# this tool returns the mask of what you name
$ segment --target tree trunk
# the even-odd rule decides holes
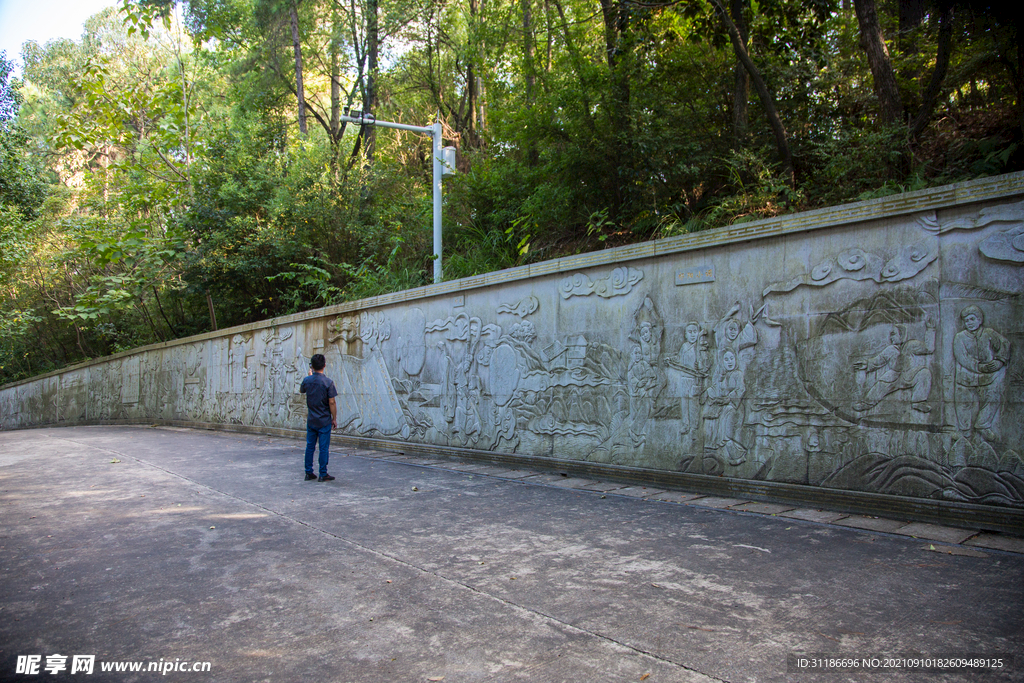
[[[606,54],[606,59],[610,68],[614,69],[618,65],[621,52],[621,43],[623,34],[628,26],[628,13],[619,0],[601,0],[601,7],[604,26]]]
[[[546,57],[544,70],[550,74],[552,68],[554,27],[552,21],[550,0],[544,0],[544,5],[546,25]]]
[[[624,5],[625,0],[600,0],[604,24],[606,59],[609,67],[613,102],[612,120],[619,133],[624,132],[630,103],[630,85],[623,58],[626,52],[626,42],[629,29],[629,11]]]
[[[740,60],[737,60],[734,79],[733,106],[733,132],[736,148],[742,147],[746,137],[749,122],[748,113],[749,87],[748,75],[746,69]],[[739,32],[744,48],[748,45],[748,31],[745,13],[746,0],[731,0],[731,10],[732,18]]]
[[[157,328],[141,296],[138,303],[138,307],[143,314],[144,319],[146,320],[157,339],[162,342],[167,340],[164,336]]]
[[[212,297],[209,291],[210,290],[206,290],[206,298],[208,306],[212,331],[217,331],[218,329]]]
[[[1011,67],[1009,70],[1015,91],[1019,122],[1022,136],[1024,133],[1024,40],[1020,39],[1024,36],[1024,13],[1017,12],[1013,24],[1015,29],[1016,41],[1016,68]]]
[[[483,65],[487,63],[486,46],[482,31],[478,30],[475,34],[475,41],[477,65],[476,80],[476,97],[477,109],[472,113],[476,120],[475,130],[476,134],[474,142],[477,147],[483,147],[483,134],[487,129],[487,119],[486,114],[487,110],[486,89]],[[477,25],[481,25],[486,19],[484,18],[485,0],[479,0],[478,9],[479,18]],[[469,157],[463,157],[467,162]]]
[[[860,31],[861,46],[865,50],[873,78],[875,92],[880,104],[880,119],[882,124],[892,126],[903,123],[904,109],[889,55],[882,33],[876,9],[875,0],[854,0],[854,5]]]
[[[925,0],[899,0],[899,30],[902,35],[920,26],[924,20],[926,12],[926,5]]]
[[[296,82],[296,90],[298,105],[298,115],[300,134],[307,135],[306,110],[303,82],[303,67],[301,46],[298,28],[297,6],[295,1],[290,4],[291,24],[291,28],[294,50]]]
[[[330,44],[331,103],[330,134],[335,147],[339,141],[341,104],[340,99],[340,75],[339,54],[340,50],[339,31],[340,22],[336,5],[332,11],[332,36]]]
[[[154,284],[152,288],[159,312],[167,325],[173,337],[178,337],[178,334],[173,325],[163,310],[157,288]]]
[[[774,100],[758,70],[749,55],[744,44],[738,28],[718,0],[712,0],[717,13],[728,31],[736,55],[747,71],[753,83],[774,134],[779,155],[783,165],[783,170],[791,187],[795,185],[795,178],[792,157],[785,128],[775,106]]]
[[[591,125],[593,125],[590,102],[586,95],[587,90],[583,83],[584,61],[573,39],[565,13],[564,9],[559,0],[550,0],[554,5],[559,16],[566,46],[572,60],[573,66],[578,79],[580,79],[579,90],[584,105],[583,109]]]
[[[626,52],[625,44],[629,27],[629,11],[623,4],[627,0],[601,0],[602,15],[604,23],[606,58],[609,68],[611,101],[609,114],[613,130],[612,163],[622,177],[627,175],[630,158],[629,114],[631,97],[629,77],[623,57]],[[612,189],[614,193],[610,200],[611,220],[617,220],[619,211],[625,202],[624,183],[616,180]]]
[[[378,0],[366,0],[365,8],[367,15],[367,37],[366,41],[367,57],[367,72],[365,93],[363,105],[364,111],[371,113],[375,111],[377,106],[377,89],[376,78],[378,71],[379,43],[378,10]],[[368,163],[372,163],[375,152],[376,126],[363,126],[360,132],[363,138],[366,158]]]
[[[587,88],[584,82],[584,59],[572,38],[572,34],[569,30],[569,24],[565,16],[565,9],[559,0],[550,0],[555,7],[562,29],[562,34],[565,38],[565,49],[568,50],[569,56],[572,60],[572,68],[579,81],[579,88],[580,96],[583,101],[583,111],[590,128],[594,129],[594,117],[591,110],[590,99],[587,95]]]
[[[485,132],[487,129],[487,110],[486,87],[484,80],[482,76],[478,76],[478,92],[479,114],[479,129],[481,133]]]
[[[477,56],[476,49],[476,38],[478,34],[479,8],[477,0],[470,0],[469,5],[470,14],[469,21],[469,43],[467,47],[466,84],[466,108],[468,112],[468,116],[465,122],[465,127],[468,134],[466,141],[470,147],[477,147],[477,110],[479,97],[477,73],[474,67]]]
[[[533,32],[531,6],[532,0],[521,0],[522,13],[524,66],[523,67],[526,89],[525,95],[527,108],[531,108],[534,100],[534,89],[535,85],[534,66]]]
[[[331,92],[330,117],[328,134],[331,144],[331,154],[330,167],[335,180],[338,180],[339,167],[340,145],[343,130],[340,119],[341,109],[341,96],[339,54],[340,50],[339,39],[340,26],[337,5],[332,10],[332,38],[330,44],[330,64]]]
[[[910,124],[909,138],[916,141],[927,125],[936,104],[950,62],[952,42],[953,5],[949,0],[945,0],[940,8],[939,26],[936,65],[923,99],[918,113]]]

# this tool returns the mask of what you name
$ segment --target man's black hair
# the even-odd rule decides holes
[[[319,371],[324,369],[326,365],[326,360],[324,354],[316,354],[312,356],[310,363],[311,366],[314,371]]]

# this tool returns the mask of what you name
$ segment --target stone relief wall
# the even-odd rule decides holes
[[[219,336],[205,335],[0,389],[0,429],[113,420],[168,420],[303,429],[306,405],[297,390],[313,353],[326,354],[328,375],[338,384],[339,430],[350,435],[736,478],[1024,508],[1024,323],[1024,182],[1018,177],[995,199],[950,201],[944,206],[788,234],[784,230],[696,250],[680,245],[586,267],[590,254],[541,276],[509,278],[501,285],[474,287],[468,280],[388,305],[350,306],[347,312],[272,321]]]

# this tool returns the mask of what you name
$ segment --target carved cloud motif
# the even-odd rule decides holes
[[[523,318],[537,311],[539,307],[539,299],[534,296],[530,296],[514,304],[502,304],[497,309],[497,313],[509,313],[517,316]]]
[[[918,217],[918,223],[924,230],[937,235],[955,231],[973,231],[999,224],[1015,224],[1010,228],[989,236],[979,244],[979,250],[983,255],[993,260],[1012,263],[1024,263],[1024,201],[1011,204],[1003,205],[982,209],[975,218],[962,218],[941,223],[934,212]]]
[[[938,245],[936,240],[930,240],[925,242],[906,246],[895,256],[886,262],[881,257],[858,248],[854,248],[843,251],[836,257],[827,259],[816,266],[810,272],[787,281],[770,284],[763,292],[762,297],[771,293],[790,292],[803,285],[821,287],[842,279],[861,280],[872,280],[879,284],[883,282],[896,282],[908,279],[921,272],[938,257]]]
[[[336,333],[328,338],[328,342],[334,343],[340,339],[346,343],[350,343],[359,337],[359,322],[358,318],[349,316],[332,320],[327,323],[328,332]]]
[[[928,232],[937,235],[958,230],[971,231],[987,227],[994,224],[1003,223],[1024,223],[1024,201],[1015,203],[1001,205],[982,209],[974,219],[966,217],[948,221],[940,222],[934,212],[918,216],[917,223]]]
[[[559,286],[559,290],[563,300],[576,296],[588,296],[592,294],[605,298],[629,294],[632,289],[644,276],[643,271],[625,266],[613,270],[608,277],[593,281],[583,273],[576,273],[563,279]]]
[[[391,333],[391,326],[390,321],[386,319],[383,313],[379,312],[373,313],[361,312],[359,322],[359,335],[364,344],[372,351],[378,348],[381,343],[390,339]]]
[[[1024,263],[1024,224],[1009,230],[995,234],[984,240],[979,246],[980,252],[985,256],[993,260],[1014,263]]]
[[[469,341],[471,337],[479,334],[480,323],[479,319],[471,318],[465,313],[461,313],[446,319],[438,319],[426,324],[425,333],[444,332],[447,339],[451,341]]]

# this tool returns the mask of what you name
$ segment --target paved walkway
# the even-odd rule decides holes
[[[389,460],[425,467],[470,473],[526,483],[606,494],[636,498],[651,501],[786,518],[939,542],[942,546],[930,545],[928,549],[949,554],[983,556],[977,549],[1000,550],[1024,555],[1024,537],[917,522],[910,522],[874,516],[854,515],[826,510],[801,508],[791,505],[767,503],[735,498],[705,495],[574,477],[568,475],[470,462],[459,462],[443,457],[433,458],[395,453],[349,449],[350,453],[371,458]]]
[[[896,655],[1005,657],[1001,673],[961,670],[940,676],[903,670],[876,674],[870,681],[1024,680],[1024,556],[1016,538],[791,509],[443,460],[336,448],[330,465],[337,482],[303,481],[300,443],[288,439],[168,428],[83,427],[0,432],[0,680],[59,681],[520,681],[863,681],[864,674],[791,672],[786,664],[795,652],[863,658]],[[172,669],[167,673],[103,672],[101,668],[134,662]],[[74,655],[95,655],[93,675],[70,674]],[[18,662],[39,655],[39,675],[17,675]],[[209,672],[173,671],[207,661]]]

